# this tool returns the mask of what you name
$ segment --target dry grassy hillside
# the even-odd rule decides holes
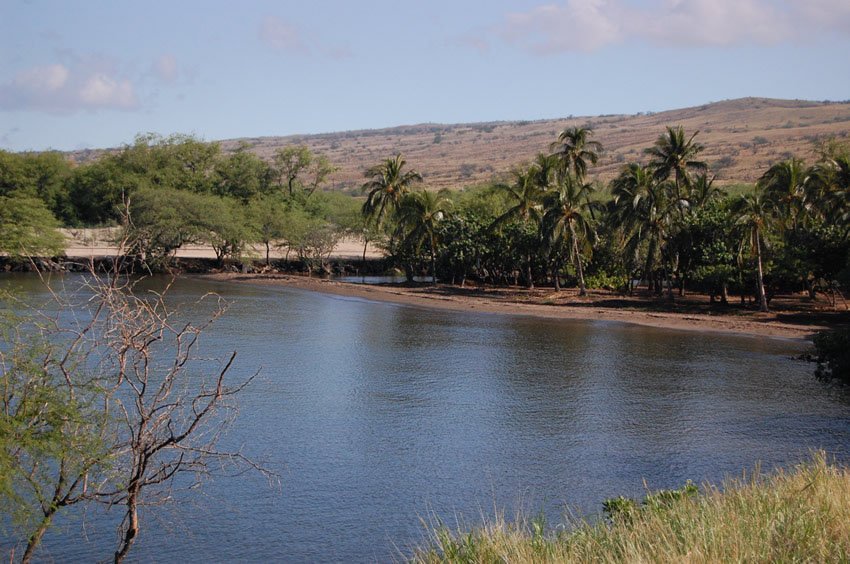
[[[850,133],[850,103],[829,103],[751,98],[746,98],[651,114],[599,116],[525,122],[500,122],[450,125],[430,124],[316,135],[253,138],[223,141],[224,149],[232,149],[243,141],[249,143],[260,156],[270,157],[276,148],[293,143],[303,143],[328,156],[340,169],[332,178],[337,189],[356,188],[363,182],[363,170],[397,152],[404,154],[410,166],[422,172],[429,187],[460,187],[490,180],[506,173],[517,163],[530,159],[538,152],[547,150],[559,131],[568,126],[593,126],[596,139],[603,144],[606,152],[593,173],[606,180],[614,175],[623,162],[643,159],[642,150],[651,145],[667,125],[682,125],[688,133],[699,130],[698,140],[706,146],[704,156],[723,183],[754,182],[769,165],[792,154],[808,159],[813,155],[816,141],[832,137],[847,138]]]
[[[457,188],[504,177],[515,164],[529,160],[538,152],[547,151],[559,131],[570,126],[590,126],[605,149],[601,162],[591,173],[606,181],[615,175],[622,163],[643,159],[642,150],[651,145],[667,126],[682,125],[688,133],[699,131],[697,140],[705,145],[704,159],[711,165],[720,183],[754,182],[772,163],[792,155],[810,159],[814,154],[816,142],[834,137],[846,139],[850,136],[850,102],[831,103],[755,98],[743,98],[695,107],[649,114],[578,117],[550,120],[464,124],[424,124],[383,129],[296,136],[247,138],[222,141],[224,150],[232,150],[242,143],[248,143],[256,153],[269,159],[276,149],[289,144],[305,144],[315,151],[327,155],[340,170],[332,176],[334,189],[357,189],[362,183],[365,169],[398,152],[404,153],[410,167],[422,172],[428,186],[434,188]],[[96,152],[88,152],[81,160],[94,157]]]

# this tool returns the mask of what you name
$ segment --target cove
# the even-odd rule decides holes
[[[814,380],[812,365],[792,358],[805,346],[793,341],[706,333],[679,332],[607,322],[566,321],[431,310],[319,294],[296,289],[220,283],[201,279],[178,279],[168,295],[174,303],[189,302],[212,290],[232,303],[228,313],[203,335],[203,354],[221,356],[238,350],[235,378],[261,371],[256,382],[241,395],[239,415],[224,440],[279,472],[281,488],[272,488],[259,476],[213,477],[198,491],[180,495],[179,503],[150,511],[130,558],[141,562],[198,559],[213,561],[384,561],[401,557],[426,534],[420,521],[439,517],[448,524],[474,524],[497,509],[545,513],[550,524],[561,522],[564,511],[592,516],[600,511],[602,499],[618,495],[642,496],[645,483],[653,490],[736,475],[760,462],[764,471],[805,459],[811,449],[822,448],[839,461],[850,462],[850,393]],[[110,515],[94,512],[84,518],[62,519],[44,541],[40,559],[87,561],[109,557],[116,534]],[[1,282],[18,286],[35,300],[47,298],[36,278],[10,276]],[[150,279],[141,287],[161,288],[164,280]]]

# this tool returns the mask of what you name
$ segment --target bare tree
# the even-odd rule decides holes
[[[107,276],[90,273],[85,282],[86,308],[73,308],[74,317],[87,321],[69,326],[60,315],[38,314],[30,326],[46,346],[26,345],[23,334],[0,355],[1,430],[11,429],[17,432],[0,440],[0,493],[4,503],[35,505],[39,519],[31,520],[23,561],[28,563],[57,511],[82,502],[98,502],[123,511],[114,562],[122,562],[143,528],[138,509],[171,501],[176,488],[196,488],[205,477],[218,472],[239,473],[255,469],[273,480],[274,475],[238,451],[218,449],[219,436],[236,415],[235,397],[257,374],[234,382],[229,376],[236,351],[219,360],[199,357],[198,347],[201,334],[226,311],[227,305],[219,296],[207,294],[191,307],[196,310],[206,305],[207,311],[197,323],[167,301],[167,291],[140,293],[135,282],[121,276],[119,263]],[[59,309],[74,307],[62,300]]]

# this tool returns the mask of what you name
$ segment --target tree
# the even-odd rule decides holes
[[[0,252],[15,258],[59,255],[63,252],[65,245],[64,237],[57,231],[58,223],[41,199],[16,192],[5,196],[0,196]]]
[[[774,164],[762,175],[757,184],[763,195],[765,201],[773,206],[782,224],[785,229],[793,230],[797,228],[802,215],[805,211],[807,191],[810,175],[803,162],[799,159],[793,158]]]
[[[678,268],[681,278],[680,295],[684,295],[685,279],[690,278],[709,292],[712,303],[719,294],[723,303],[728,303],[728,288],[735,280],[738,243],[734,238],[733,220],[726,201],[714,200],[705,205],[698,207],[682,221],[668,243],[678,258]]]
[[[850,154],[827,154],[810,169],[810,178],[806,185],[807,211],[818,218],[841,226],[846,230],[850,223]]]
[[[403,240],[403,245],[417,253],[425,242],[429,247],[432,279],[432,283],[436,285],[436,259],[438,239],[438,227],[440,223],[448,214],[452,203],[445,192],[436,193],[425,191],[418,191],[406,195],[402,200],[398,210],[398,230]]]
[[[241,145],[237,151],[217,163],[215,190],[217,195],[235,198],[246,204],[254,197],[269,192],[271,173],[270,169],[264,161],[254,154],[248,151],[248,145]]]
[[[544,236],[552,247],[556,248],[560,245],[566,245],[570,250],[570,255],[579,280],[580,296],[586,296],[586,290],[581,256],[591,253],[594,233],[587,215],[591,207],[587,196],[593,187],[588,184],[581,184],[578,177],[568,174],[561,178],[556,190],[548,194],[544,202],[545,213],[542,222]],[[560,261],[556,259],[555,278],[556,290],[559,286],[558,275]]]
[[[501,229],[503,225],[513,221],[519,221],[524,224],[532,224],[536,230],[539,226],[543,215],[542,199],[549,185],[540,183],[544,179],[548,182],[546,175],[542,174],[540,163],[536,162],[522,169],[514,170],[514,181],[512,185],[501,185],[511,205],[505,212],[493,221],[490,229]],[[530,247],[526,249],[526,283],[529,288],[534,288],[532,251]]]
[[[690,205],[692,209],[699,209],[704,207],[719,198],[725,196],[723,189],[714,184],[716,176],[709,177],[707,173],[704,172],[699,174],[693,182],[690,197]]]
[[[265,255],[266,265],[270,265],[270,250],[273,243],[281,240],[285,237],[286,229],[286,208],[279,198],[271,196],[256,198],[251,201],[247,210],[247,217],[253,232],[253,239],[262,243],[265,247]]]
[[[163,294],[136,295],[133,283],[119,276],[117,269],[104,279],[90,272],[89,285],[77,304],[64,305],[75,298],[62,295],[59,311],[54,317],[36,311],[29,324],[19,322],[0,352],[0,447],[0,501],[4,507],[29,509],[37,516],[23,532],[27,546],[23,560],[28,562],[57,512],[80,504],[99,503],[122,512],[121,535],[113,559],[122,562],[142,530],[139,508],[169,502],[175,488],[196,489],[201,478],[221,467],[235,470],[254,469],[270,474],[237,452],[219,451],[216,442],[231,418],[226,415],[235,408],[231,401],[254,377],[231,384],[228,374],[235,359],[235,351],[220,361],[199,360],[197,350],[201,334],[225,311],[226,303],[208,295],[192,307],[200,322],[168,306]]]
[[[150,271],[168,270],[168,263],[175,251],[186,244],[207,244],[212,247],[220,265],[226,257],[238,255],[252,234],[247,222],[243,206],[232,199],[219,197],[212,194],[201,194],[186,191],[160,188],[141,190],[128,204],[128,213],[125,218],[125,237],[130,246],[128,250]]]
[[[58,512],[89,500],[86,483],[97,474],[109,456],[106,440],[109,420],[101,410],[101,394],[97,381],[82,374],[86,359],[75,348],[75,339],[50,328],[50,320],[43,316],[26,317],[5,312],[0,319],[0,331],[4,344],[0,352],[0,512],[12,517],[25,542],[21,563],[30,562],[43,537]],[[0,303],[13,304],[12,296],[0,295]]]
[[[627,254],[637,257],[642,248],[645,255],[643,272],[650,290],[661,292],[661,284],[656,284],[654,274],[659,255],[662,255],[662,263],[667,271],[667,258],[662,251],[673,225],[673,206],[665,185],[656,180],[651,170],[635,162],[624,167],[611,184],[613,198],[614,216],[624,228],[623,246]],[[666,277],[670,285],[669,270]]]
[[[362,207],[362,214],[380,228],[387,216],[395,212],[403,197],[414,183],[422,181],[422,176],[416,171],[403,171],[406,162],[400,153],[371,168],[366,171],[365,176],[370,179],[362,187],[362,191],[367,192],[367,198]]]
[[[273,159],[275,166],[275,170],[278,176],[279,183],[287,186],[289,198],[293,196],[294,184],[301,174],[307,170],[313,159],[313,155],[309,148],[305,145],[289,146],[276,150]]]
[[[697,131],[686,140],[684,129],[680,126],[673,128],[668,126],[666,135],[661,135],[656,141],[654,146],[645,151],[651,158],[649,165],[657,181],[664,181],[673,176],[674,180],[676,203],[680,210],[681,216],[684,217],[684,209],[690,196],[691,181],[690,171],[704,171],[708,168],[705,162],[697,160],[697,155],[705,149],[701,144],[695,143],[694,139],[699,132]]]
[[[757,269],[756,273],[759,304],[760,311],[768,312],[768,307],[764,284],[763,257],[764,235],[771,217],[771,206],[758,191],[741,197],[733,206],[733,210],[736,220],[736,224],[743,228],[743,234],[740,248],[742,254],[747,247],[756,259]]]
[[[551,144],[552,156],[556,158],[558,165],[559,173],[563,176],[572,173],[580,183],[582,183],[587,174],[588,164],[596,165],[602,149],[601,143],[588,139],[593,133],[592,128],[571,127],[565,129],[559,133],[557,141]]]
[[[124,168],[115,156],[109,154],[92,163],[76,168],[73,172],[69,184],[69,196],[73,206],[73,216],[66,219],[70,224],[91,226],[95,225],[114,224],[121,219],[124,200],[133,197],[136,191],[150,186],[147,179]]]
[[[273,156],[274,168],[279,184],[287,187],[289,198],[293,197],[295,185],[299,185],[308,197],[337,169],[326,156],[314,154],[307,145],[292,145],[277,150]]]

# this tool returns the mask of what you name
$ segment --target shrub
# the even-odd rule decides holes
[[[816,334],[813,340],[815,346],[818,366],[815,373],[818,378],[831,379],[839,379],[850,383],[850,329],[845,328],[823,331]]]

